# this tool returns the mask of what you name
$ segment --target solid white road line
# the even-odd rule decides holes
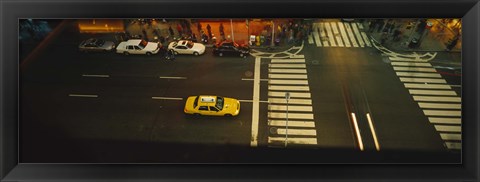
[[[272,68],[306,68],[306,65],[304,64],[269,64],[269,67]]]
[[[364,48],[365,44],[361,35],[357,27],[356,23],[351,23],[352,27],[353,30],[359,43],[362,48],[363,46]]]
[[[430,123],[439,124],[461,124],[461,119],[459,118],[444,118],[432,117],[428,117],[428,118],[430,122]]]
[[[353,32],[352,33],[352,28],[351,28],[349,23],[345,22],[344,24],[347,31],[347,33],[349,36],[350,40],[352,43],[353,47],[359,47],[359,44],[358,46],[356,39],[355,41],[355,36]]]
[[[434,125],[434,127],[435,127],[437,131],[442,132],[461,132],[461,126],[457,126],[441,125]]]
[[[290,92],[290,97],[293,98],[311,98],[311,94],[307,92]],[[269,97],[283,97],[284,99],[286,92],[279,92],[269,91],[268,94]]]
[[[317,143],[317,139],[315,138],[288,138],[287,144],[303,144],[316,145]],[[268,137],[268,143],[276,143],[285,142],[285,137]]]
[[[237,100],[242,103],[242,102],[249,103],[253,103],[253,100]],[[259,103],[268,103],[268,101],[264,101],[260,100]]]
[[[361,34],[365,43],[368,47],[372,47],[371,43],[368,37],[365,32],[361,32]]]
[[[81,76],[86,77],[94,77],[107,78],[110,76],[108,75],[96,75],[84,74]]]
[[[440,95],[451,96],[455,96],[457,95],[455,91],[449,91],[441,90],[443,91],[431,90],[423,90],[413,89],[409,89],[409,93],[411,94],[418,95]]]
[[[427,116],[455,116],[460,117],[461,115],[461,111],[457,111],[443,110],[423,110],[424,114]]]
[[[403,66],[418,67],[431,67],[433,66],[429,63],[427,63],[421,62],[422,63],[412,62],[391,62],[391,65],[396,66]]]
[[[409,72],[396,72],[397,76],[415,77],[422,77],[437,78],[441,78],[441,75],[437,73],[425,73]]]
[[[332,47],[337,47],[337,45],[335,41],[335,38],[333,34],[329,23],[327,21],[326,23],[322,23],[324,26],[327,32],[329,42]]]
[[[404,77],[400,77],[400,80],[403,82],[412,82],[429,83],[442,83],[446,84],[446,80],[442,79],[438,79],[422,78],[418,78]]]
[[[256,79],[245,78],[240,79],[243,81],[253,81]],[[260,81],[267,81],[270,79],[260,79]]]
[[[84,97],[93,98],[97,98],[98,96],[99,95],[94,95],[80,94],[69,94],[70,97]]]
[[[313,44],[314,42],[313,37],[314,36],[310,35],[308,37],[308,42],[309,44]]]
[[[289,111],[300,111],[311,112],[313,111],[312,106],[293,106],[289,105],[288,108]],[[287,106],[285,105],[269,105],[268,108],[269,111],[285,111],[287,110]]]
[[[270,79],[269,82],[269,84],[276,84],[293,85],[308,85],[308,80],[274,80]]]
[[[396,71],[406,71],[423,72],[438,72],[433,68],[429,68],[413,67],[399,67],[395,66],[392,68]]]
[[[185,77],[169,77],[161,76],[158,78],[165,79],[188,79]]]
[[[317,47],[321,47],[322,46],[319,34],[320,33],[316,30],[319,30],[318,24],[316,23],[313,24],[314,27],[312,28],[314,28],[312,32],[313,32],[313,36]]]
[[[272,58],[271,63],[305,63],[305,59],[273,59]]]
[[[337,25],[336,22],[330,22],[331,27],[333,31],[333,33],[339,47],[344,47],[344,45],[340,34],[338,29],[336,25]]]
[[[268,89],[269,90],[275,90],[279,91],[277,90],[286,91],[309,91],[309,86],[270,86],[269,84]]]
[[[430,89],[451,89],[452,87],[448,86],[450,85],[442,84],[429,84],[413,83],[406,83],[404,84],[406,88],[413,88]]]
[[[313,121],[293,121],[289,120],[288,122],[288,126],[291,127],[299,127],[314,128],[315,126],[315,122]],[[268,123],[269,126],[286,126],[286,120],[269,120]]]
[[[290,113],[289,111],[288,116],[288,118],[291,119],[312,119],[312,121],[314,117],[313,114],[309,113]],[[281,118],[285,119],[286,117],[286,113],[284,112],[268,112],[268,117],[271,118]]]
[[[355,113],[351,113],[351,116],[353,121],[352,121],[354,125],[355,131],[356,137],[357,135],[357,139],[359,146],[360,150],[363,151],[364,149],[363,142],[360,132],[356,118]]]
[[[307,79],[307,75],[305,74],[269,74],[269,78],[272,79],[284,78],[291,79]]]
[[[414,100],[417,101],[421,101],[438,102],[461,102],[461,98],[459,97],[445,97],[427,96],[413,96]]]
[[[420,102],[418,103],[420,107],[421,108],[425,108],[442,109],[461,109],[461,104],[446,104],[430,103]]]
[[[341,22],[337,22],[338,24],[338,28],[339,26],[340,31],[343,41],[344,42],[346,47],[351,47],[350,40],[349,42],[348,37],[345,31],[345,28],[343,23]]]
[[[257,147],[258,145],[258,138],[259,118],[259,111],[260,91],[260,74],[261,58],[256,57],[255,62],[254,74],[253,97],[252,120],[251,137],[250,146],[253,147]]]
[[[307,73],[306,69],[269,69],[269,72],[272,73]]]
[[[373,127],[373,123],[371,117],[369,113],[366,114],[369,125],[374,141],[375,146],[377,151],[380,151],[380,147],[377,137],[374,126]]]
[[[446,145],[448,149],[458,149],[458,150],[462,149],[462,147],[461,142],[445,142]]]
[[[295,55],[290,55],[290,58],[296,59],[297,58],[305,58],[304,55],[300,55],[294,54]]]
[[[179,98],[167,97],[152,97],[152,99],[159,100],[183,100],[183,98]]]
[[[456,134],[444,133],[440,133],[441,138],[444,140],[456,140],[461,141],[462,139],[461,134]]]
[[[289,127],[288,131],[288,135],[294,135],[311,136],[316,136],[316,130],[314,129],[290,129]],[[286,129],[280,128],[278,128],[277,131],[278,134],[283,135],[287,134]],[[291,138],[287,139],[290,140],[290,139]]]

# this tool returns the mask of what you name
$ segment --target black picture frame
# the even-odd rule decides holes
[[[478,107],[479,97],[479,42],[480,4],[478,0],[397,0],[393,1],[373,0],[343,0],[331,1],[309,0],[297,1],[263,0],[259,1],[249,0],[240,1],[230,0],[210,0],[194,1],[190,0],[164,1],[117,1],[72,0],[6,1],[2,0],[0,5],[1,19],[0,53],[1,57],[0,66],[1,72],[0,111],[0,180],[5,181],[47,181],[58,180],[95,181],[100,180],[123,181],[146,181],[150,180],[163,181],[264,181],[268,180],[303,181],[390,181],[479,181],[479,143]],[[330,164],[314,165],[265,165],[245,164],[239,165],[173,164],[149,165],[135,164],[123,165],[63,164],[18,164],[18,141],[18,62],[18,18],[133,18],[156,17],[160,15],[174,18],[197,17],[219,18],[224,17],[238,18],[249,17],[272,17],[279,18],[344,17],[373,18],[377,17],[408,18],[423,17],[440,18],[447,17],[462,18],[463,23],[462,68],[462,95],[463,137],[462,164],[415,164],[402,165],[388,164],[374,165]]]

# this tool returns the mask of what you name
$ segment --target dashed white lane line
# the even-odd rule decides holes
[[[443,97],[427,96],[413,96],[414,100],[417,101],[423,101],[440,102],[461,102],[461,98],[459,97]]]
[[[288,103],[291,104],[306,105],[310,105],[312,104],[312,100],[310,99],[289,99],[289,101]],[[275,99],[277,98],[269,98],[268,101],[269,103],[286,104],[286,100],[285,98],[281,98]]]
[[[99,95],[95,95],[81,94],[69,94],[70,97],[82,97],[93,98],[97,98],[98,96]]]
[[[111,76],[107,75],[96,75],[86,74],[81,75],[84,77],[94,77],[107,78]]]
[[[294,135],[311,136],[316,136],[316,130],[314,129],[288,129],[288,135]],[[287,133],[286,129],[280,128],[278,128],[277,131],[278,134],[283,135],[287,134]],[[290,141],[290,138],[289,139]]]
[[[444,84],[430,84],[414,83],[406,83],[404,84],[406,88],[411,88],[428,89],[451,89],[452,87],[448,85]]]
[[[252,103],[253,103],[253,100],[238,100],[239,102]],[[264,101],[260,100],[259,103],[268,103],[268,101]]]
[[[429,119],[430,123],[439,124],[461,124],[461,119],[459,118],[446,118],[432,117],[427,118]]]
[[[409,93],[413,95],[440,95],[451,96],[455,96],[457,95],[455,91],[447,91],[441,90],[443,91],[431,90],[423,90],[413,89],[409,89]]]
[[[289,120],[288,123],[289,127],[301,127],[314,128],[315,126],[315,122],[313,121],[293,121]],[[269,120],[268,123],[269,126],[286,126],[286,120]]]
[[[461,128],[460,126],[456,126],[440,125],[436,125],[433,127],[435,127],[437,131],[444,132],[461,132]]]
[[[397,76],[414,77],[422,77],[437,78],[441,78],[441,75],[437,73],[425,73],[409,72],[396,72]]]
[[[399,67],[395,66],[392,68],[396,71],[406,71],[423,72],[438,72],[433,68],[429,68],[413,67]]]
[[[269,74],[269,78],[272,79],[307,79],[307,75],[305,74]]]
[[[400,77],[400,80],[403,82],[412,82],[429,83],[442,83],[446,84],[446,80],[442,79],[438,79],[422,78],[418,78],[404,77]]]
[[[171,77],[161,76],[158,78],[163,79],[188,79],[185,77]]]
[[[290,93],[290,97],[293,98],[311,98],[311,94],[308,92],[288,92]],[[279,92],[269,91],[268,94],[269,97],[283,97],[284,99],[286,92]]]
[[[288,108],[289,111],[298,111],[311,112],[313,111],[312,106],[293,106],[289,105]],[[268,110],[273,111],[285,111],[287,110],[287,106],[285,105],[269,105],[268,108]]]
[[[306,80],[269,80],[269,84],[275,84],[292,85],[308,85],[308,81]]]
[[[152,97],[152,99],[159,100],[183,100],[183,98],[179,98],[169,97]]]
[[[253,99],[252,120],[251,137],[250,146],[253,147],[257,147],[258,145],[258,136],[259,120],[259,116],[260,86],[260,74],[261,58],[256,57],[255,61],[254,78],[253,95]]]
[[[461,111],[457,111],[441,110],[423,110],[424,114],[427,116],[457,116],[457,117],[461,116]]]
[[[461,104],[451,104],[435,103],[430,103],[420,102],[418,103],[420,107],[420,108],[424,108],[439,109],[461,109]]]
[[[291,119],[309,119],[313,120],[313,114],[311,113],[290,113],[289,111],[288,116],[288,118]],[[268,115],[269,118],[283,118],[283,119],[287,118],[285,112],[269,112]]]
[[[315,138],[293,138],[289,137],[287,143],[290,144],[303,144],[316,145],[317,143],[317,139]],[[285,137],[268,137],[268,143],[281,142],[285,142]]]
[[[270,86],[269,84],[268,89],[268,90],[287,91],[309,91],[309,86]]]
[[[366,114],[369,125],[374,141],[375,146],[377,151],[380,151],[380,144],[379,144],[375,129],[374,125],[373,124],[372,117],[371,119],[370,113],[368,113]]]
[[[269,69],[269,72],[272,73],[307,73],[307,70],[303,69]]]

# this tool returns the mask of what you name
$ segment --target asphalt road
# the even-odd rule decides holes
[[[252,105],[253,89],[254,57],[240,58],[214,57],[209,48],[205,55],[197,56],[182,55],[172,62],[164,61],[160,55],[147,56],[137,55],[126,56],[114,53],[79,53],[75,47],[85,35],[78,35],[68,28],[47,49],[22,69],[20,89],[21,93],[20,106],[21,161],[26,163],[47,162],[102,162],[107,163],[130,162],[270,162],[274,161],[303,162],[341,162],[358,161],[357,156],[360,146],[357,133],[362,137],[362,143],[367,154],[361,162],[404,162],[408,155],[414,155],[408,162],[422,161],[422,157],[440,156],[426,161],[442,162],[456,160],[458,156],[452,156],[446,151],[441,139],[396,76],[390,65],[384,62],[379,52],[372,48],[338,48],[320,49],[314,46],[306,46],[301,53],[305,55],[315,117],[318,144],[317,149],[310,149],[306,152],[297,150],[289,153],[284,153],[285,149],[271,149],[265,147],[269,129],[266,122],[259,122],[259,149],[250,148],[253,109]],[[195,117],[183,114],[184,101],[189,95],[210,94],[236,98],[241,100],[241,111],[238,117]],[[367,113],[371,116],[382,151],[397,151],[393,157],[375,150],[375,143],[368,124]],[[268,104],[261,101],[258,113],[259,121],[267,121]],[[268,78],[268,64],[271,59],[262,59],[260,79]],[[267,82],[260,81],[260,101],[268,100]],[[339,152],[346,158],[324,157],[324,155]],[[359,132],[356,132],[351,113],[355,114]],[[400,158],[398,151],[407,155]]]

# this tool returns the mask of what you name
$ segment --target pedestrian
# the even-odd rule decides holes
[[[456,36],[453,40],[448,43],[446,50],[449,51],[453,49],[456,45],[458,43],[459,37],[460,36]]]
[[[381,36],[381,44],[385,44],[388,37],[388,36],[387,32],[383,32]]]
[[[171,26],[169,26],[169,33],[172,38],[174,36],[174,32]]]
[[[207,32],[209,39],[212,39],[212,36],[211,27],[208,23],[207,25],[206,29],[207,27]]]
[[[398,28],[394,30],[393,33],[393,41],[398,41],[402,32],[398,29]]]
[[[195,34],[196,33],[192,33],[192,40],[193,42],[197,42],[197,38]]]
[[[224,28],[223,23],[220,23],[219,30],[221,36],[224,36]]]
[[[175,53],[173,49],[169,49],[166,53],[165,58],[167,60],[174,61],[175,59]]]
[[[202,30],[202,26],[200,22],[197,23],[197,28],[200,33]]]
[[[180,38],[182,36],[183,32],[182,26],[179,24],[177,24],[177,30],[179,34]]]

